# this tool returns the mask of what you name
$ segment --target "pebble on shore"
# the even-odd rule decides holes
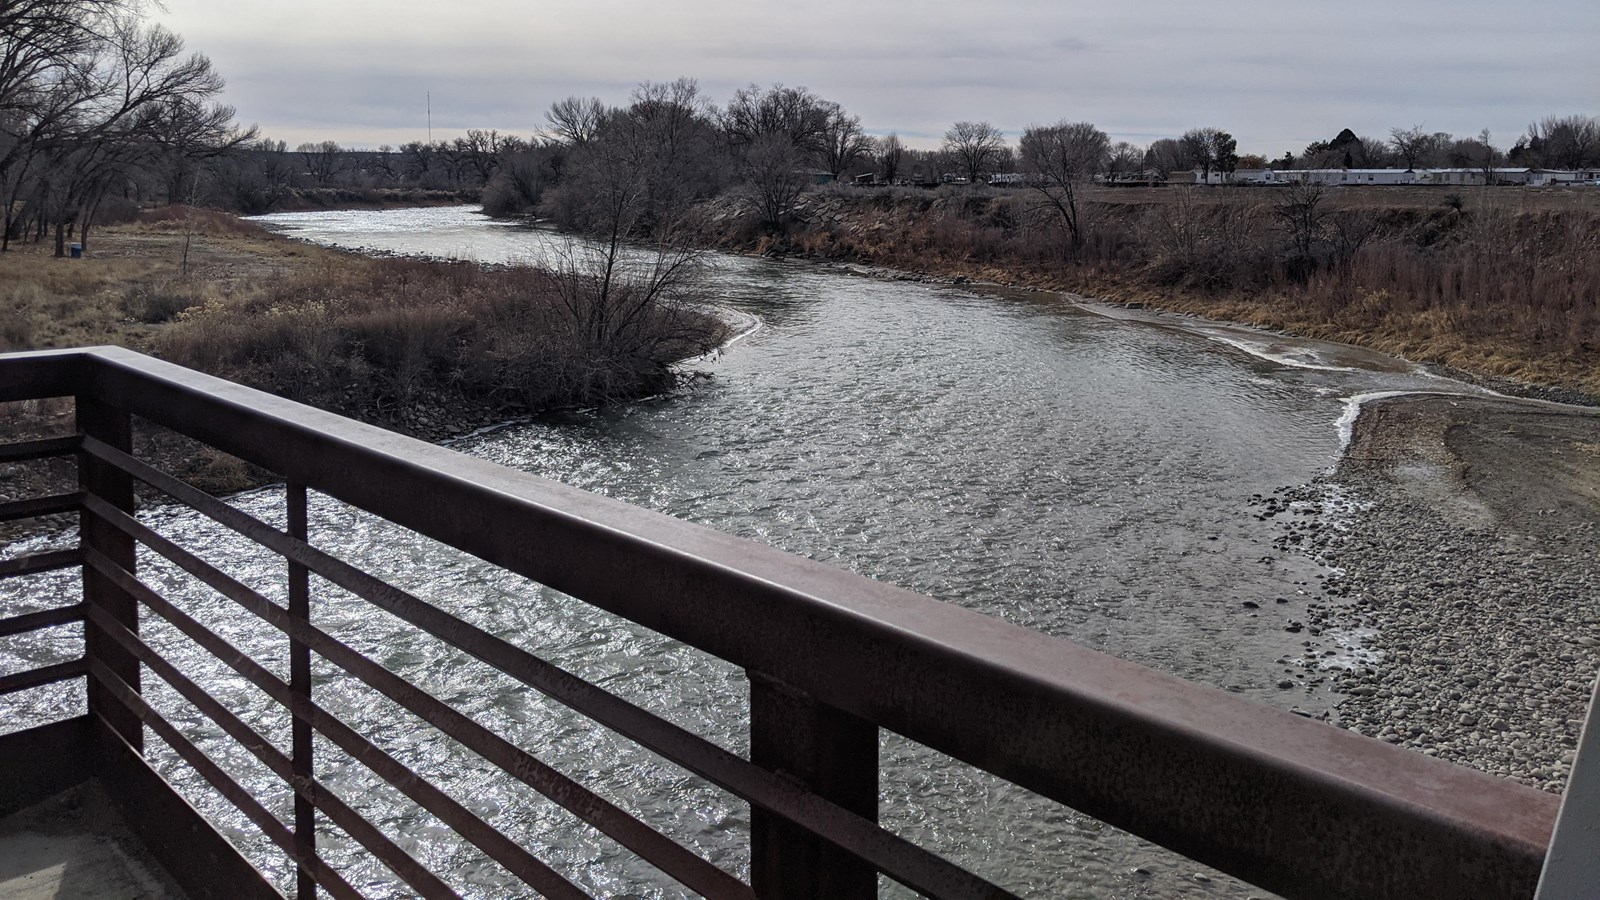
[[[1358,421],[1354,449],[1328,479],[1253,501],[1259,516],[1284,522],[1277,549],[1304,551],[1333,568],[1302,620],[1286,620],[1285,628],[1366,636],[1357,654],[1308,641],[1303,656],[1285,660],[1306,679],[1325,676],[1343,697],[1336,706],[1336,722],[1368,736],[1553,792],[1563,791],[1600,663],[1600,535],[1592,502],[1583,495],[1555,510],[1547,482],[1536,489],[1521,482],[1545,477],[1505,447],[1474,445],[1452,430],[1470,417],[1475,427],[1509,432],[1501,418],[1533,414],[1489,402],[1465,411],[1457,397],[1447,421],[1434,419],[1423,398],[1408,398],[1401,409]],[[1566,430],[1591,431],[1600,447],[1600,418],[1570,415],[1551,435],[1524,429],[1524,453],[1549,455],[1549,442],[1567,440]],[[1582,477],[1600,479],[1600,456]]]

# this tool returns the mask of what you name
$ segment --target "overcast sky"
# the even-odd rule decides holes
[[[897,132],[913,146],[933,146],[953,120],[987,120],[1014,136],[1028,124],[1088,120],[1118,139],[1142,143],[1211,125],[1234,133],[1241,151],[1277,156],[1344,129],[1386,138],[1391,127],[1417,125],[1467,136],[1490,127],[1499,146],[1507,146],[1538,116],[1576,113],[1600,115],[1600,0],[1345,0],[1341,2],[1142,0],[956,3],[819,2],[578,0],[167,0],[159,19],[216,62],[241,121],[290,144],[330,138],[350,147],[428,138],[427,96],[431,93],[433,138],[453,137],[472,127],[529,135],[539,128],[550,102],[578,93],[621,104],[638,81],[694,77],[718,104],[747,83],[802,85],[858,114],[869,133]]]

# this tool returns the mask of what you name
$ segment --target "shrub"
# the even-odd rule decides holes
[[[593,403],[662,389],[673,383],[672,361],[712,349],[720,339],[720,322],[676,297],[648,298],[622,315],[603,314],[602,300],[585,272],[556,273],[520,267],[484,268],[472,263],[374,260],[340,269],[326,267],[286,278],[256,296],[208,304],[183,317],[156,345],[163,357],[305,402],[344,412],[368,414],[408,403],[421,395],[441,392],[532,407]],[[624,284],[609,294],[609,302],[631,302],[640,299]]]
[[[205,302],[208,296],[205,286],[199,282],[179,280],[174,282],[148,284],[142,283],[132,285],[124,290],[122,300],[124,310],[136,320],[148,324],[158,324],[176,319],[180,314]]]

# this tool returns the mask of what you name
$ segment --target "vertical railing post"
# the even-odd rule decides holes
[[[309,786],[314,775],[312,728],[310,722],[299,714],[292,717],[292,770],[296,778]],[[311,800],[297,792],[294,803],[294,832],[296,848],[304,859],[309,859],[315,852],[315,808]],[[304,565],[290,560],[288,564],[289,616],[303,622],[310,622],[309,569]],[[308,542],[307,490],[305,485],[291,481],[286,486],[287,523],[289,537]],[[304,642],[290,637],[290,685],[292,694],[309,702],[311,695],[310,649]],[[315,879],[309,867],[302,865],[297,871],[297,900],[314,900],[317,894]]]
[[[131,414],[82,393],[75,398],[77,431],[126,453],[132,453]],[[83,451],[77,456],[80,489],[131,515],[134,510],[133,479],[129,474]],[[95,550],[130,573],[136,572],[135,543],[130,536],[86,509],[80,513],[80,543],[84,548]],[[139,632],[137,601],[104,575],[85,565],[82,578],[84,601],[103,610],[122,625],[135,633]],[[136,751],[143,752],[143,731],[140,719],[91,677],[88,681],[87,694],[89,713],[98,716]],[[85,656],[101,663],[135,691],[140,691],[140,663],[90,619],[85,626]]]
[[[878,730],[874,724],[810,700],[782,684],[751,671],[751,761],[858,815],[876,822],[878,803]],[[877,897],[877,874],[874,869],[768,813],[752,809],[752,887],[762,900],[789,900],[819,898],[853,900]]]
[[[1600,680],[1596,680],[1584,724],[1536,894],[1534,900],[1591,900],[1600,895]]]

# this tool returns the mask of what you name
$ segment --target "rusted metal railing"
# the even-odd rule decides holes
[[[311,739],[319,734],[431,813],[536,891],[551,897],[585,896],[572,882],[318,704],[310,675],[314,656],[336,666],[694,890],[709,897],[872,897],[879,872],[932,897],[1008,897],[1007,892],[878,826],[878,731],[885,728],[1241,878],[1292,897],[1531,897],[1558,807],[1556,797],[1194,684],[956,607],[704,528],[497,466],[122,350],[104,349],[0,355],[0,400],[76,397],[78,435],[0,448],[0,462],[76,454],[79,491],[0,505],[0,519],[78,510],[82,524],[79,548],[0,562],[0,578],[81,565],[84,602],[0,621],[0,636],[83,621],[83,658],[0,678],[0,695],[87,676],[90,723],[124,757],[138,758],[149,728],[298,866],[300,895],[360,896],[318,853],[313,834],[319,816],[339,826],[422,897],[455,896],[450,887],[318,780]],[[308,544],[307,491],[326,494],[743,667],[750,679],[750,754],[743,758]],[[312,574],[501,671],[751,804],[751,884],[744,883],[479,723],[313,625]],[[267,525],[132,456],[130,418],[138,415],[282,475],[287,483],[287,530]],[[132,515],[136,481],[284,557],[288,603],[281,606],[163,536]],[[135,548],[157,553],[284,637],[290,656],[289,679],[271,673],[138,577]],[[140,618],[152,616],[171,625],[291,713],[289,753],[207,694],[140,637]],[[293,820],[284,823],[142,698],[144,672],[168,684],[294,790]]]

